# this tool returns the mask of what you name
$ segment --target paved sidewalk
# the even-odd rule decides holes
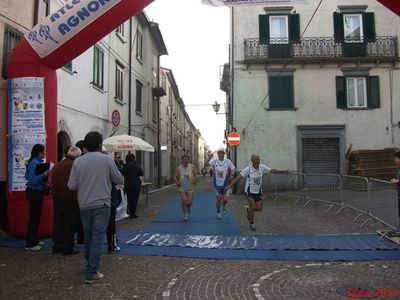
[[[105,276],[104,281],[91,285],[84,285],[83,274],[85,264],[83,255],[64,256],[47,252],[28,252],[22,249],[12,249],[0,248],[0,299],[308,299],[351,299],[340,294],[348,294],[358,287],[364,288],[364,294],[391,293],[396,289],[400,294],[400,261],[340,262],[330,263],[295,261],[221,260],[179,258],[151,256],[141,256],[103,255],[101,269]],[[335,216],[335,210],[326,212],[326,207],[318,206],[305,208],[291,200],[281,199],[275,202],[267,198],[264,203],[264,211],[256,215],[257,233],[293,234],[371,232],[384,227],[377,223],[369,223],[364,229],[353,223],[354,213],[348,209]],[[168,188],[149,195],[149,205],[145,207],[145,195],[141,195],[138,211],[139,218],[118,221],[118,230],[142,231],[155,216],[167,206],[169,202],[177,197],[176,188]],[[246,203],[244,196],[232,196],[228,208],[235,216],[242,231],[249,231],[243,207]],[[198,187],[198,191],[212,191],[210,177],[201,178]],[[400,299],[400,295],[396,297],[381,297],[381,299]]]

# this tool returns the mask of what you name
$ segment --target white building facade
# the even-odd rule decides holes
[[[283,6],[243,6],[231,8],[232,32],[228,95],[229,131],[235,130],[241,133],[241,144],[231,151],[240,170],[248,164],[251,153],[259,153],[263,162],[269,166],[309,173],[343,173],[345,169],[345,156],[347,150],[376,149],[400,146],[400,79],[398,42],[400,35],[400,18],[375,0],[351,1],[340,0],[326,1],[316,10],[319,0],[309,0],[307,5]]]

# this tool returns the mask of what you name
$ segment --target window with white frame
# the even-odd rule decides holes
[[[336,76],[336,100],[337,108],[342,109],[375,109],[380,108],[380,91],[379,76],[371,76],[368,74],[363,75]]]
[[[99,46],[95,45],[94,47],[93,62],[93,80],[92,82],[93,86],[98,87],[96,88],[103,89],[104,87],[104,53],[102,49]]]
[[[123,76],[124,68],[117,60],[116,64],[115,73],[115,100],[119,102],[123,102]]]
[[[364,77],[348,77],[347,79],[346,77],[347,97],[347,106],[350,108],[363,108],[367,107],[367,89],[366,78]]]
[[[122,36],[125,36],[124,25],[124,23],[122,24],[116,28],[117,35],[118,34]]]
[[[136,58],[141,61],[142,61],[143,57],[143,37],[141,32],[139,31],[137,31],[137,35],[136,40],[137,38],[136,45]]]
[[[271,15],[269,18],[269,24],[270,44],[288,44],[289,42],[288,16],[286,15]]]
[[[3,42],[3,49],[2,70],[2,76],[3,78],[7,78],[7,69],[10,56],[12,51],[16,46],[17,43],[22,39],[23,35],[23,34],[19,32],[15,29],[11,27],[7,26],[5,26]]]
[[[343,16],[344,34],[344,39],[346,43],[356,43],[363,42],[364,37],[363,30],[363,19],[361,14],[344,14]]]
[[[138,80],[136,80],[136,112],[138,113],[142,113],[142,90],[143,84]]]

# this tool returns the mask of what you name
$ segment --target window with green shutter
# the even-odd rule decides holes
[[[343,53],[344,57],[363,57],[367,55],[367,42],[375,41],[376,38],[375,27],[374,13],[343,13],[333,12],[334,34],[335,42],[342,43]]]
[[[336,96],[337,108],[344,109],[356,109],[369,108],[371,109],[380,107],[380,101],[379,76],[336,76]]]
[[[291,44],[296,43],[300,41],[300,18],[299,14],[271,14],[267,15],[259,15],[259,44],[268,44],[268,57],[273,58],[283,58],[291,56]]]
[[[294,109],[294,84],[293,75],[274,75],[276,74],[268,76],[269,82],[269,110],[277,110]]]

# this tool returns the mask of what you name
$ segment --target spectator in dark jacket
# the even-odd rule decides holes
[[[118,251],[121,249],[118,245],[118,241],[116,231],[116,211],[122,200],[121,192],[118,188],[118,184],[112,183],[111,196],[111,203],[110,216],[107,229],[107,245],[108,253],[113,253],[114,251]],[[119,162],[118,157],[114,157],[114,161],[119,171],[122,173],[122,167]]]
[[[126,162],[123,168],[123,173],[125,180],[124,186],[127,194],[127,198],[129,214],[130,218],[137,218],[136,211],[139,195],[141,187],[141,181],[140,176],[143,176],[143,170],[136,164],[135,155],[130,153],[126,157]]]
[[[74,160],[81,155],[81,150],[77,147],[70,147],[66,155],[66,158],[57,164],[54,168],[52,175],[52,182],[51,189],[54,202],[53,241],[53,253],[57,253],[61,252],[65,255],[75,254],[80,253],[74,249],[74,235],[76,231],[79,217],[79,207],[77,199],[77,192],[70,190],[67,186]]]

